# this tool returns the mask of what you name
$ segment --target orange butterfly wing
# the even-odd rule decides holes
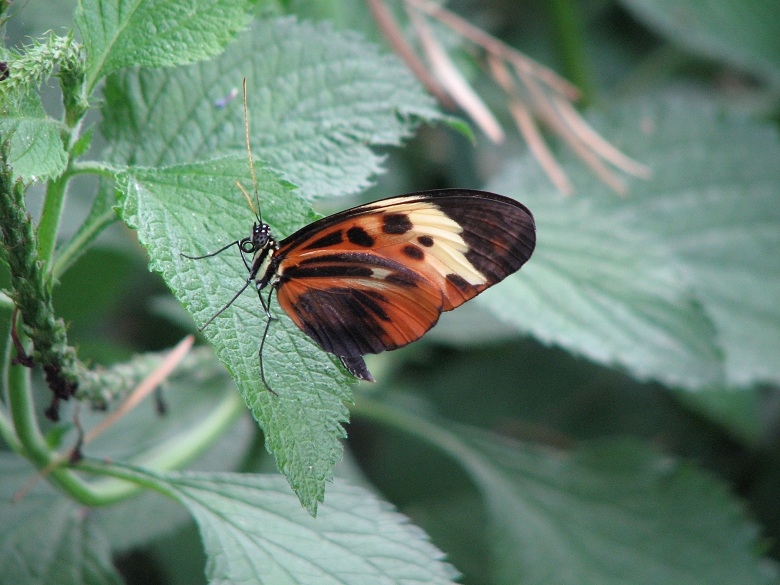
[[[441,312],[453,309],[519,269],[531,257],[535,244],[535,225],[530,211],[517,201],[492,193],[464,190],[444,190],[399,196],[356,207],[321,219],[303,228],[283,241],[274,256],[277,279],[275,284],[279,304],[298,326],[325,350],[343,358],[355,358],[357,369],[370,377],[360,356],[400,347],[418,339],[437,322]]]

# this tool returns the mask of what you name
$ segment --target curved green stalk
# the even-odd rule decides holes
[[[587,105],[593,98],[595,85],[587,59],[585,37],[580,4],[574,0],[549,0],[547,5],[555,31],[554,37],[563,68],[564,76],[581,90],[580,105]]]
[[[48,181],[40,223],[37,231],[39,260],[43,261],[48,268],[50,264],[54,253],[60,221],[64,204],[66,189],[69,178],[69,174],[65,173],[57,179]]]

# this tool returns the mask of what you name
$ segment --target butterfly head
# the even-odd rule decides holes
[[[240,241],[241,251],[248,254],[252,254],[264,249],[275,249],[276,245],[275,239],[271,235],[271,230],[269,225],[262,222],[255,222],[253,226],[251,236]]]

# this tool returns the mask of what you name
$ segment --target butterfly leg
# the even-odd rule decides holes
[[[338,356],[341,362],[348,372],[358,379],[370,382],[375,382],[375,380],[369,371],[362,356]]]
[[[252,281],[248,279],[245,284],[241,288],[226,305],[225,305],[209,319],[203,326],[198,329],[199,332],[201,332],[212,322],[229,307],[233,304],[233,303],[246,289]]]
[[[243,240],[237,240],[226,245],[214,252],[199,256],[192,256],[182,253],[180,253],[181,256],[188,259],[195,260],[205,259],[206,258],[215,256],[228,249],[233,246],[238,245],[240,248],[245,239]]]
[[[272,288],[269,292],[267,300],[264,300],[260,290],[258,293],[262,306],[266,314],[267,318],[266,326],[262,337],[259,352],[259,356],[261,376],[263,383],[266,387],[275,397],[279,395],[271,388],[266,379],[264,373],[263,350],[270,326],[271,321],[276,319],[270,314],[270,306],[273,290]]]
[[[262,381],[265,386],[274,396],[279,396],[270,386],[265,377],[264,370],[263,354],[263,350],[271,322],[270,316],[267,321],[263,336],[261,340],[259,351],[260,370],[261,376]],[[269,301],[270,303],[270,296]]]

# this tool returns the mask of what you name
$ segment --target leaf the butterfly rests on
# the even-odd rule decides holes
[[[267,287],[276,292],[280,306],[298,327],[324,350],[338,356],[349,372],[359,379],[374,381],[361,356],[402,347],[420,338],[436,324],[442,312],[451,310],[518,270],[530,258],[535,246],[535,226],[531,211],[511,198],[480,191],[452,189],[403,195],[355,207],[318,220],[277,243],[259,217],[251,236],[236,243],[243,253],[253,253],[248,283],[253,280],[259,294]]]

